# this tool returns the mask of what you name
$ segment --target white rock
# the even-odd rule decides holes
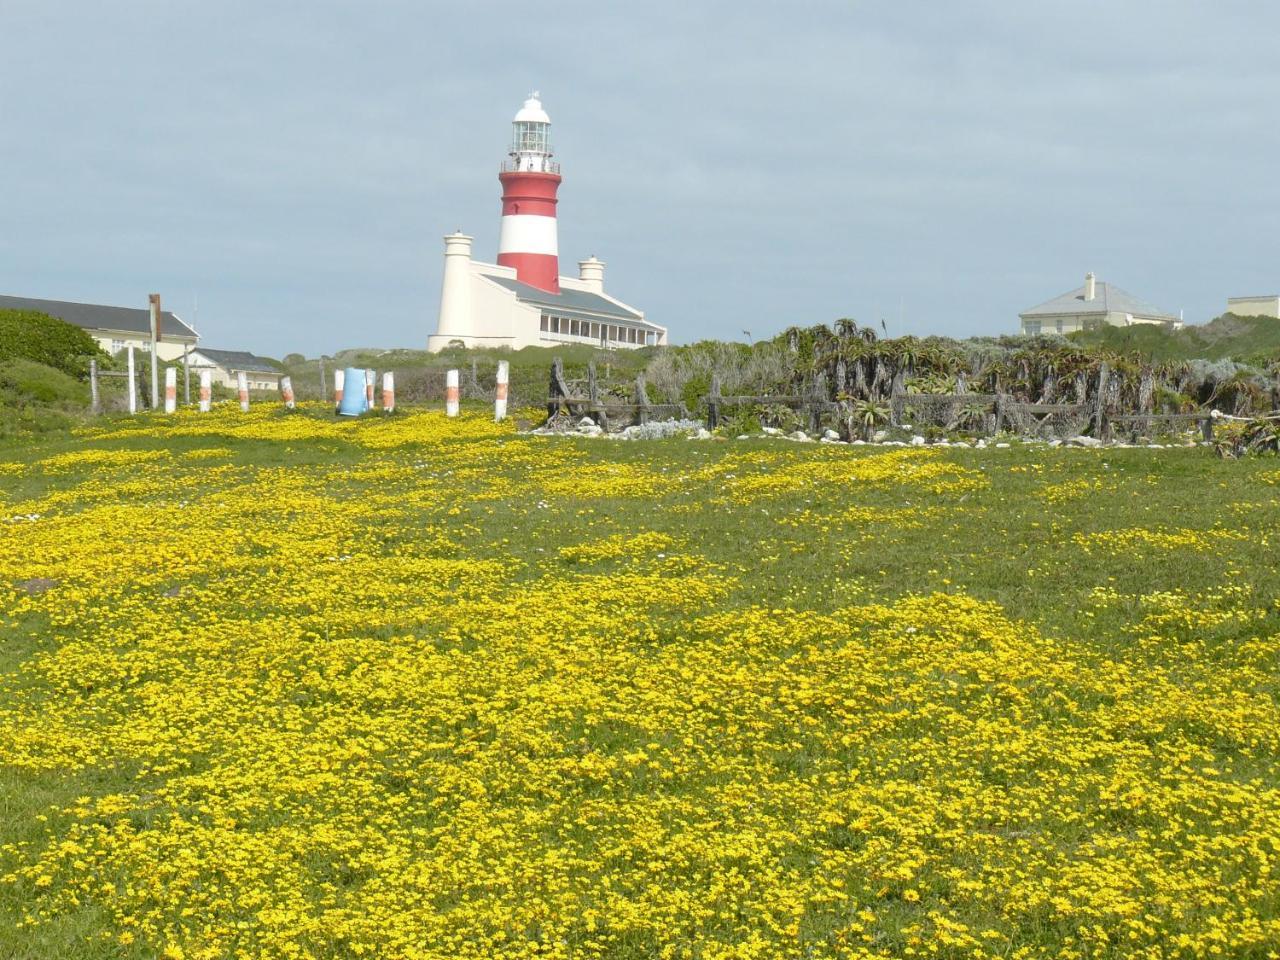
[[[926,443],[925,437],[918,435],[911,436],[910,442],[911,446],[924,446]]]
[[[596,426],[595,422],[589,417],[585,416],[579,421],[578,427]]]
[[[797,430],[788,436],[791,439],[800,442],[811,442],[811,438],[802,430]]]
[[[1000,442],[995,444],[995,447],[1001,449],[1010,447],[1010,444],[1007,442]]]
[[[1052,440],[1047,444],[1051,447],[1058,447],[1062,445],[1062,441],[1056,438]]]
[[[1094,448],[1102,446],[1102,441],[1097,438],[1081,435],[1069,439],[1068,443],[1077,446],[1089,448]]]
[[[975,448],[980,449],[984,449],[987,447],[987,443],[985,439],[979,438],[975,444]]]
[[[851,445],[866,445],[866,441],[860,439],[855,439],[851,441]]]
[[[763,433],[769,436],[780,436],[784,433],[781,429],[773,427],[765,426],[761,428]]]
[[[888,436],[887,430],[878,430],[873,435],[872,440],[878,443],[886,440]]]
[[[838,433],[831,429],[826,429],[823,434],[823,438],[830,441],[835,441],[840,439]]]
[[[744,440],[749,439],[749,436],[746,434],[741,434],[736,437],[737,440]]]

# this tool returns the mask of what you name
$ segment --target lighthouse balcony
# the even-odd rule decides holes
[[[517,158],[500,162],[500,174],[526,172],[535,173],[560,174],[560,163],[541,156],[521,156]]]

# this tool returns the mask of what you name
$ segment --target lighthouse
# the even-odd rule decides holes
[[[550,141],[550,120],[541,103],[538,92],[534,91],[514,117],[509,159],[503,163],[499,176],[502,187],[502,217],[497,260],[498,264],[515,268],[517,279],[533,287],[553,293],[559,292],[557,227],[556,218],[557,194],[561,179]]]
[[[483,263],[472,259],[472,237],[458,231],[445,237],[444,266],[436,332],[428,338],[427,347],[432,352],[454,345],[522,348],[577,342],[612,350],[666,344],[667,329],[647,321],[644,313],[605,292],[605,263],[593,255],[579,262],[579,277],[559,276],[557,228],[557,194],[562,179],[550,142],[550,120],[535,90],[515,114],[507,160],[501,164],[502,214],[496,263]]]

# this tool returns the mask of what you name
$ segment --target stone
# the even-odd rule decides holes
[[[839,434],[835,431],[831,429],[826,429],[823,434],[823,438],[830,441],[836,441],[840,439]]]
[[[783,432],[781,429],[773,427],[765,426],[761,428],[763,433],[768,436],[782,436]]]
[[[811,438],[802,430],[797,430],[789,435],[789,439],[800,442],[811,442]]]
[[[878,443],[883,442],[887,439],[888,435],[887,431],[883,430],[878,430],[873,435],[872,440]]]
[[[985,449],[987,446],[987,440],[980,438],[975,442],[975,448],[980,449]]]
[[[917,447],[926,445],[926,441],[924,437],[919,435],[912,435],[910,442],[911,446]]]
[[[851,445],[866,445],[866,441],[862,439],[858,438],[851,441]]]
[[[1102,446],[1102,441],[1097,438],[1081,435],[1069,439],[1068,443],[1074,446],[1089,448],[1094,448]]]
[[[1011,443],[1005,442],[999,442],[995,444],[995,448],[1002,449],[1009,448]]]
[[[60,581],[42,577],[38,577],[16,583],[16,588],[32,595],[37,595],[48,591],[58,586]]]

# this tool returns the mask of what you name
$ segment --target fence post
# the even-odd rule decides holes
[[[637,407],[637,420],[640,425],[647,424],[649,420],[649,402],[645,380],[643,372],[636,376],[634,400]]]
[[[374,410],[374,401],[376,372],[372,369],[366,368],[365,373],[366,405],[366,409],[370,410]]]
[[[455,369],[447,370],[446,377],[445,402],[447,417],[456,417],[459,412],[459,371]]]
[[[321,400],[328,392],[327,383],[325,373],[324,360],[318,360],[318,365],[321,389],[320,394]]]
[[[237,384],[239,401],[242,412],[248,412],[250,407],[249,392],[247,378],[247,374],[244,370],[237,372]]]
[[[1213,422],[1212,417],[1206,416],[1200,422],[1201,434],[1204,441],[1212,442],[1213,438]]]
[[[184,385],[184,405],[190,406],[190,371],[189,360],[190,346],[184,346],[183,359]]]
[[[720,418],[720,402],[721,396],[719,374],[713,373],[708,398],[708,430],[714,430],[718,427]]]
[[[1095,399],[1094,424],[1094,436],[1101,441],[1107,439],[1106,406],[1105,396],[1107,388],[1109,369],[1108,364],[1104,361],[1099,365],[1097,391]]]
[[[393,371],[387,371],[383,373],[382,388],[382,405],[384,412],[389,413],[394,411],[395,407],[395,398],[394,375]]]
[[[164,409],[166,414],[172,414],[176,412],[176,369],[171,366],[165,368],[165,378]]]
[[[203,413],[209,412],[211,408],[211,370],[205,368],[200,370],[199,389],[199,411]]]
[[[290,376],[283,376],[280,381],[280,386],[285,408],[291,410],[295,408],[295,397]]]
[[[345,370],[340,367],[335,369],[333,374],[334,380],[334,407],[336,413],[341,404],[344,390]]]
[[[97,363],[96,359],[90,359],[89,366],[89,373],[91,392],[91,413],[95,415],[99,414],[101,410],[98,379]]]
[[[127,348],[127,373],[128,395],[128,411],[131,416],[137,413],[137,395],[136,370],[134,348],[131,343]]]
[[[509,374],[509,362],[505,360],[499,360],[497,367],[495,389],[495,422],[501,422],[507,417]]]

